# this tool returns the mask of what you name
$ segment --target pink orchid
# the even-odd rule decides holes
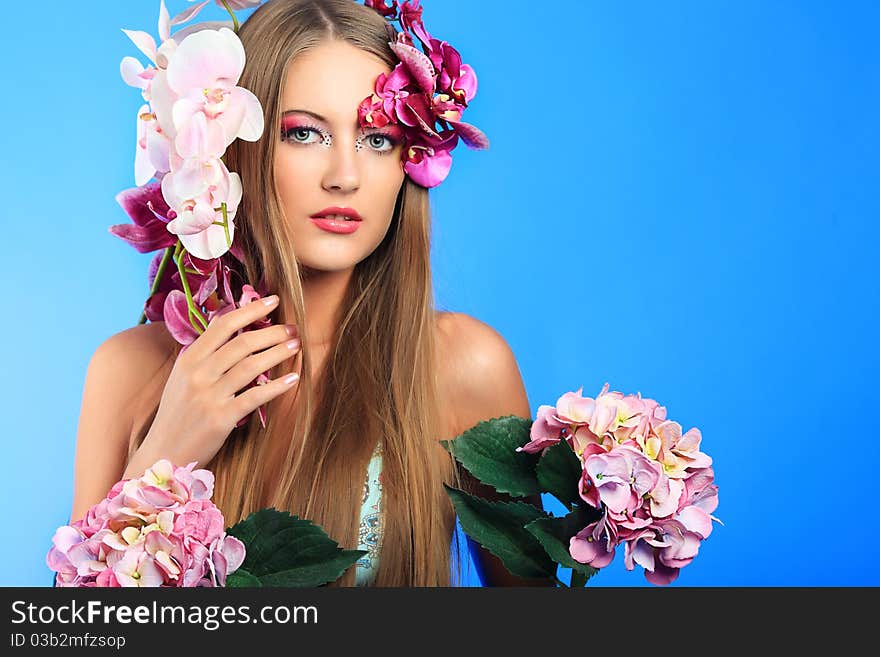
[[[139,186],[145,184],[158,173],[164,173],[170,170],[169,160],[171,148],[171,142],[162,131],[154,113],[150,111],[149,105],[144,105],[138,110],[137,121],[137,140],[135,162],[135,184]]]
[[[380,73],[374,84],[374,93],[363,101],[359,107],[359,115],[368,127],[383,127],[389,122],[397,123],[399,114],[403,112],[410,93],[407,87],[412,85],[413,81],[411,76],[406,67],[401,63],[396,65],[390,74]]]
[[[143,99],[148,103],[150,99],[150,85],[156,71],[154,66],[144,67],[139,60],[130,56],[125,56],[120,63],[120,74],[126,84],[133,87],[141,89]]]
[[[433,98],[433,112],[436,117],[451,125],[453,130],[458,134],[468,147],[475,149],[484,149],[489,147],[488,139],[483,132],[471,124],[461,121],[463,108],[446,94],[439,94]]]
[[[124,240],[142,253],[163,249],[176,244],[176,237],[167,230],[168,215],[170,210],[161,192],[161,183],[155,182],[143,186],[126,189],[116,195],[116,200],[132,220],[134,224],[124,224],[114,225],[109,228],[110,233]]]
[[[165,322],[167,330],[178,343],[182,345],[181,354],[201,335],[195,328],[189,318],[189,306],[184,292],[180,290],[171,290],[165,297],[162,317]]]
[[[386,5],[386,0],[365,0],[365,5],[373,9],[389,20],[396,20],[398,16],[398,11],[399,9],[397,0],[391,0],[392,5]]]
[[[260,5],[263,0],[225,0],[225,4],[229,6],[230,9],[234,11],[252,8]],[[216,4],[222,8],[224,8],[224,0],[214,0]],[[200,2],[202,3],[196,8],[199,10],[204,6],[208,4],[210,0]],[[198,0],[189,0],[190,3]]]
[[[184,133],[183,141],[187,142],[193,139],[185,134],[192,129],[191,120],[199,114],[207,120],[212,143],[219,141],[225,147],[238,138],[255,142],[263,133],[263,117],[261,105],[252,92],[237,85],[245,64],[245,52],[240,40],[232,30],[221,28],[217,30],[205,29],[186,36],[177,47],[167,66],[165,82],[171,93],[166,97],[153,98],[157,114],[172,117],[174,131],[168,135],[177,142],[178,133]]]
[[[458,136],[454,131],[450,130],[444,132],[440,138],[436,140],[425,138],[408,146],[405,150],[406,157],[404,165],[404,169],[413,181],[427,188],[431,188],[440,184],[447,176],[451,167],[452,159],[450,152],[457,144]]]
[[[132,41],[145,56],[155,65],[160,61],[158,55],[159,49],[154,38],[148,32],[123,29],[122,30]],[[160,43],[168,42],[171,38],[171,20],[169,14],[165,5],[164,0],[160,0],[160,10],[158,22],[158,32],[160,39]],[[124,80],[127,76],[123,74]]]
[[[447,177],[452,163],[451,153],[460,139],[470,148],[481,149],[488,148],[489,140],[478,128],[461,120],[463,110],[476,93],[477,81],[472,68],[462,63],[459,53],[449,44],[433,38],[424,27],[419,0],[392,1],[390,6],[381,0],[365,0],[365,4],[374,9],[388,20],[400,20],[402,30],[389,45],[400,61],[390,75],[380,75],[377,79],[373,94],[362,101],[357,111],[361,127],[382,127],[393,122],[405,126],[404,148],[401,153],[404,169],[413,181],[427,188],[435,187]],[[423,52],[415,46],[410,31],[417,36],[422,45]]]
[[[428,34],[420,20],[413,23],[412,28],[421,41],[434,69],[438,72],[436,90],[449,96],[465,108],[477,93],[478,85],[476,74],[472,67],[463,63],[459,52],[449,43],[432,37]]]
[[[395,67],[395,71],[400,71],[399,78],[405,72],[410,82],[410,92],[414,94],[425,94],[429,99],[436,91],[437,74],[429,57],[412,45],[404,41],[399,40],[395,42],[388,43],[400,60],[400,64]]]
[[[207,162],[192,160],[180,171],[170,173],[162,178],[162,193],[177,215],[168,225],[168,230],[177,235],[187,251],[202,259],[216,259],[228,251],[234,238],[234,225],[233,220],[242,197],[242,186],[238,173],[230,173],[220,159]],[[222,203],[226,204],[226,226],[216,225],[224,220],[222,211],[217,210]]]

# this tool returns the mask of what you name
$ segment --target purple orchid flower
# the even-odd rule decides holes
[[[404,155],[405,159],[404,170],[415,182],[427,188],[433,187],[441,183],[447,176],[451,167],[452,159],[450,152],[458,142],[458,134],[452,130],[446,130],[438,140],[424,137],[408,146]]]
[[[397,20],[399,8],[397,0],[391,0],[392,2],[391,6],[386,5],[385,0],[365,0],[364,4],[373,9],[390,21]]]
[[[108,227],[110,233],[126,241],[140,252],[145,253],[175,245],[178,237],[167,230],[167,225],[174,217],[168,215],[171,211],[162,194],[160,182],[152,182],[140,187],[130,188],[118,193],[115,198],[132,220],[134,224],[119,224]]]
[[[489,139],[478,128],[461,120],[463,111],[477,92],[477,79],[472,67],[462,63],[460,53],[448,43],[434,38],[424,27],[419,0],[392,1],[390,6],[382,0],[365,0],[365,5],[371,7],[388,20],[400,20],[401,30],[389,45],[400,60],[390,75],[381,74],[376,81],[374,93],[360,103],[358,114],[361,127],[383,127],[389,124],[399,123],[406,127],[402,158],[405,171],[413,181],[427,188],[436,186],[447,177],[452,163],[451,153],[460,138],[469,148],[488,149]],[[422,52],[414,45],[411,32],[420,40]]]

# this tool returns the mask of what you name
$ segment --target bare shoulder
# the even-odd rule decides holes
[[[526,390],[514,352],[500,332],[481,320],[463,313],[444,313],[437,317],[438,345],[438,356],[448,412],[451,424],[446,437],[452,439],[484,420],[511,415],[531,420],[531,412]],[[553,586],[552,580],[541,578],[533,579],[514,576],[508,571],[499,558],[468,538],[471,552],[483,586]],[[490,500],[510,500],[509,496],[498,493],[491,487],[481,483],[462,468],[460,472],[462,488],[482,498]],[[539,494],[525,499],[538,508],[543,505]]]
[[[448,402],[454,410],[456,435],[483,420],[510,414],[525,417],[530,417],[530,409],[524,385],[515,354],[500,332],[488,324],[466,313],[446,312],[437,317],[438,343],[438,355],[441,365],[441,377],[448,396]]]
[[[109,372],[114,381],[112,394],[131,421],[137,422],[145,407],[157,401],[156,393],[160,394],[173,362],[177,343],[167,330],[163,321],[133,326],[110,336],[96,350],[90,369],[94,367],[102,370],[95,374],[103,378],[105,372]],[[164,370],[167,376],[160,376]]]
[[[106,408],[114,408],[120,419],[125,421],[126,438],[143,413],[144,408],[157,401],[174,361],[176,343],[165,327],[164,321],[133,326],[113,334],[98,346],[91,359],[86,377],[86,393],[104,399]]]
[[[152,322],[131,327],[114,334],[101,343],[96,351],[96,355],[100,354],[105,359],[121,358],[125,360],[125,364],[131,366],[143,366],[158,365],[163,362],[173,353],[175,342],[173,338],[167,330],[164,322]],[[142,371],[140,367],[125,368],[133,370],[132,374],[137,374]]]

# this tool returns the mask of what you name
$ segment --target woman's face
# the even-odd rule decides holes
[[[379,73],[390,73],[390,69],[377,57],[342,41],[328,41],[295,58],[289,66],[282,96],[282,119],[274,164],[275,182],[294,243],[295,255],[302,267],[319,271],[338,271],[352,268],[372,253],[386,235],[404,175],[400,154],[401,128],[391,125],[381,129],[359,129],[357,109],[361,101],[372,94]],[[331,232],[310,217],[333,207],[356,210],[361,219],[353,232]],[[343,230],[356,224],[342,224]]]

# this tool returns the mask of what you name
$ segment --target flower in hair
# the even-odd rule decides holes
[[[405,139],[402,154],[404,170],[417,183],[428,188],[436,186],[446,178],[451,166],[451,153],[460,139],[471,149],[487,149],[489,144],[487,137],[475,126],[462,121],[462,114],[477,92],[477,77],[472,68],[463,62],[458,51],[447,42],[434,38],[424,27],[419,0],[391,0],[390,6],[383,0],[365,0],[365,5],[375,10],[389,21],[398,20],[401,28],[396,41],[388,43],[400,60],[391,73],[378,76],[373,94],[362,101],[358,111],[361,127],[383,127],[389,124],[401,124],[404,128]],[[417,48],[413,36],[422,46]]]
[[[147,104],[138,111],[138,133],[135,163],[135,183],[141,186],[155,176],[161,180],[162,194],[169,208],[167,230],[178,236],[187,251],[203,259],[219,257],[231,247],[234,229],[233,219],[241,196],[241,184],[237,174],[227,170],[221,158],[227,147],[237,138],[255,142],[263,132],[263,113],[258,99],[249,91],[237,86],[245,64],[245,50],[236,34],[227,27],[192,29],[172,35],[170,27],[193,19],[207,2],[185,10],[171,19],[162,0],[160,4],[159,28],[160,46],[147,32],[123,30],[152,64],[145,68],[133,57],[123,58],[120,74],[127,83],[140,89]]]
[[[148,268],[150,294],[145,303],[140,321],[162,321],[184,352],[206,329],[212,319],[267,293],[263,280],[256,287],[234,277],[242,278],[230,258],[243,262],[244,254],[235,240],[234,219],[243,195],[239,175],[229,170],[222,159],[228,146],[237,138],[255,142],[263,133],[263,110],[257,97],[237,84],[245,65],[245,50],[236,33],[239,24],[232,10],[255,7],[261,2],[216,0],[230,14],[233,29],[215,22],[193,24],[172,33],[172,28],[192,20],[209,2],[200,2],[171,18],[163,0],[159,0],[158,43],[148,32],[123,30],[149,62],[145,67],[136,57],[124,57],[119,68],[124,82],[139,90],[145,103],[138,110],[134,174],[136,187],[121,191],[115,198],[134,223],[110,226],[110,232],[143,253],[157,251]],[[264,371],[249,385],[260,385],[270,380]],[[251,330],[272,324],[267,318],[242,330]],[[257,409],[262,426],[266,425],[265,408]],[[250,416],[243,417],[237,426],[244,424]]]

